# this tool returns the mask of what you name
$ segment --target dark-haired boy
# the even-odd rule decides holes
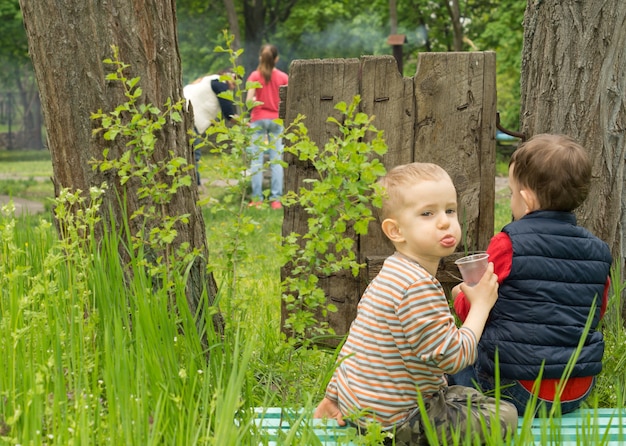
[[[491,312],[478,348],[478,359],[475,365],[449,378],[452,384],[469,385],[475,380],[483,391],[495,389],[495,357],[497,351],[501,392],[512,400],[522,415],[536,390],[538,394],[538,406],[543,405],[549,410],[557,398],[560,402],[562,414],[576,410],[591,391],[601,370],[604,345],[602,333],[596,329],[606,307],[610,282],[609,275],[612,259],[608,245],[577,224],[573,211],[587,198],[591,177],[591,163],[585,150],[571,138],[563,135],[540,134],[521,145],[513,154],[509,166],[509,184],[511,191],[511,207],[514,220],[492,239],[487,250],[499,282],[498,299]],[[556,395],[568,362],[575,352],[589,316],[591,326],[569,380],[561,386],[560,398]],[[464,293],[455,287],[455,309],[461,320],[465,319],[470,305]],[[539,376],[543,377],[537,390],[534,385]]]

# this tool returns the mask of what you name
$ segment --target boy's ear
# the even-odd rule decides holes
[[[402,235],[396,220],[388,218],[382,222],[381,227],[383,231],[389,240],[393,242],[403,242],[404,238]]]
[[[538,199],[535,193],[528,189],[520,190],[520,194],[524,202],[526,207],[525,214],[527,214],[536,210],[540,209],[540,204]]]

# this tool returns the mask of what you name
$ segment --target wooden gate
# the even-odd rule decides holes
[[[484,250],[493,234],[495,189],[496,109],[495,52],[465,52],[461,53],[420,53],[415,77],[401,77],[394,58],[390,56],[366,56],[356,59],[296,60],[290,66],[289,86],[282,90],[281,116],[287,127],[299,114],[304,115],[310,138],[321,147],[337,132],[336,125],[327,123],[329,115],[341,119],[340,113],[333,108],[340,102],[351,103],[355,95],[361,95],[360,111],[375,116],[373,125],[383,132],[389,151],[381,158],[387,170],[397,165],[418,161],[438,163],[449,173],[457,189],[459,198],[459,218],[466,237],[464,245],[458,248],[459,253],[443,260],[437,276],[447,290],[459,281],[448,273],[460,275],[452,262],[465,251]],[[328,314],[327,321],[339,337],[346,334],[355,315],[358,302],[366,286],[379,270],[385,258],[393,253],[393,247],[381,231],[378,222],[370,224],[368,234],[360,237],[355,244],[359,261],[368,265],[356,279],[347,271],[319,279],[327,297],[339,310]],[[300,162],[292,154],[284,154],[288,166],[285,172],[285,190],[298,190],[306,179],[315,177],[315,168],[309,163]],[[307,232],[307,215],[300,207],[286,207],[282,234]],[[283,325],[288,314],[284,301],[281,310]],[[291,273],[286,266],[281,272],[282,280]]]

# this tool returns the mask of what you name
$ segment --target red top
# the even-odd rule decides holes
[[[505,232],[500,232],[492,238],[487,249],[489,256],[489,261],[494,263],[494,272],[498,277],[498,283],[501,284],[509,275],[511,270],[513,254],[512,244],[509,236]],[[568,380],[564,387],[560,400],[563,401],[570,401],[581,397],[589,390],[592,384],[593,377],[573,377]],[[538,397],[552,402],[555,398],[556,389],[560,379],[545,379],[541,381]],[[469,312],[470,304],[463,292],[459,292],[454,301],[454,307],[457,314],[461,321],[465,320]],[[601,318],[606,310],[608,302],[608,295],[610,284],[610,278],[607,277],[605,285],[601,307]],[[533,392],[535,380],[517,380],[521,385],[530,392]]]
[[[253,71],[248,78],[248,82],[258,82],[262,85],[255,90],[256,101],[263,103],[256,106],[251,110],[251,117],[250,121],[253,122],[264,119],[278,119],[279,100],[279,87],[288,84],[288,75],[275,67],[271,76],[270,82],[266,83],[261,73],[257,70]]]

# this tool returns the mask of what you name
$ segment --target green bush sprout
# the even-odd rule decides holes
[[[316,177],[307,179],[298,191],[288,191],[283,200],[287,206],[296,206],[307,215],[307,232],[302,234],[290,233],[283,240],[283,260],[291,273],[283,282],[283,295],[289,315],[284,322],[284,326],[291,334],[293,341],[305,345],[310,344],[312,338],[333,334],[332,328],[317,316],[325,317],[329,311],[336,311],[336,307],[328,303],[324,291],[318,286],[319,278],[347,270],[356,277],[363,266],[358,262],[354,248],[356,237],[367,233],[369,223],[374,219],[373,206],[380,206],[381,196],[375,181],[387,172],[379,158],[388,150],[381,131],[377,130],[372,123],[375,118],[358,111],[360,97],[356,96],[350,105],[340,101],[335,108],[343,115],[342,122],[330,116],[327,121],[337,126],[337,136],[332,137],[321,149],[310,138],[301,116],[295,120],[284,136],[287,141],[286,150],[299,159],[314,165]]]

